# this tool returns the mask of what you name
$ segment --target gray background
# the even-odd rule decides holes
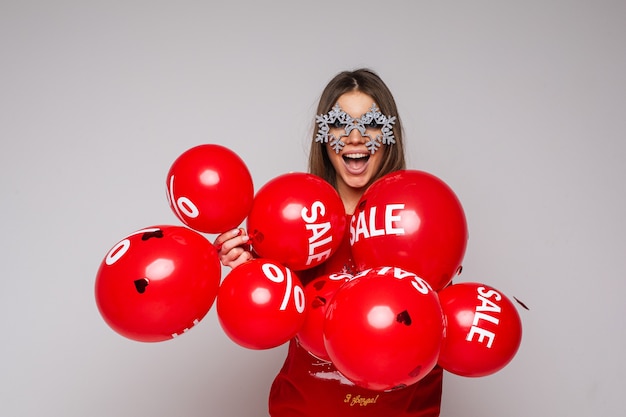
[[[166,201],[165,178],[171,162],[183,151],[202,142],[228,145],[247,162],[257,189],[268,180],[287,171],[304,171],[315,102],[327,81],[340,70],[368,66],[377,71],[393,90],[406,126],[410,166],[436,174],[455,190],[465,208],[471,235],[460,281],[482,281],[524,301],[531,310],[520,310],[524,328],[523,343],[514,360],[500,372],[484,378],[445,377],[442,416],[618,416],[624,413],[626,250],[625,140],[626,122],[626,3],[622,1],[445,1],[271,2],[147,1],[0,1],[0,190],[2,197],[0,224],[0,416],[264,416],[269,386],[285,355],[285,346],[265,351],[246,350],[228,340],[219,327],[214,309],[191,331],[176,340],[151,344],[130,341],[109,330],[96,309],[93,291],[96,270],[109,248],[131,231],[155,224],[179,224]]]

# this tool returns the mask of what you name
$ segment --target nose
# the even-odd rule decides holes
[[[354,126],[350,131],[346,142],[349,143],[355,144],[364,143],[365,140],[364,137],[360,131],[357,126]]]

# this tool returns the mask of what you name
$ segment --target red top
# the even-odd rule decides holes
[[[269,412],[272,417],[410,417],[439,417],[442,388],[443,371],[438,365],[425,377],[414,384],[404,388],[387,391],[374,391],[359,387],[344,377],[332,363],[320,359],[310,354],[294,338],[290,343],[287,357],[282,368],[272,384],[269,399]],[[304,285],[313,279],[327,273],[338,272],[355,273],[349,240],[349,230],[346,226],[346,233],[340,246],[332,257],[322,264],[312,269],[298,272],[298,276]]]

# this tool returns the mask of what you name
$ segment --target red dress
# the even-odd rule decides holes
[[[344,377],[332,363],[320,359],[310,354],[294,339],[289,342],[288,354],[283,366],[272,384],[269,399],[269,412],[271,417],[349,417],[353,416],[368,417],[439,417],[442,388],[443,370],[437,366],[425,377],[416,383],[407,387],[384,392],[368,390],[355,385]],[[300,271],[298,275],[304,285],[313,279],[324,274],[334,272],[355,273],[349,241],[349,230],[347,230],[342,243],[334,255],[321,265],[310,270]]]

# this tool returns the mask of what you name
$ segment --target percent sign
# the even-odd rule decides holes
[[[144,237],[156,236],[157,237],[162,237],[162,230],[158,227],[151,227],[147,228],[141,229],[130,234],[113,246],[107,254],[105,258],[105,263],[108,267],[114,264],[125,254],[126,254],[129,249],[131,245],[130,238],[136,235],[140,234],[144,234]]]
[[[184,196],[181,196],[177,198],[175,197],[174,188],[174,184],[175,176],[171,174],[168,184],[168,191],[167,195],[170,206],[174,209],[175,213],[179,219],[185,223],[187,222],[184,216],[193,219],[197,218],[200,213],[196,205],[188,198]]]
[[[275,264],[266,263],[262,265],[262,270],[266,277],[272,281],[272,282],[279,283],[286,281],[286,288],[280,308],[281,311],[285,311],[292,293],[293,292],[295,306],[298,313],[303,313],[305,306],[305,297],[303,288],[297,284],[294,285],[291,271],[289,268],[285,268],[286,274]]]

